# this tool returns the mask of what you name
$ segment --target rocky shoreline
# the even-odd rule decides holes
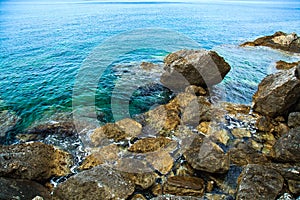
[[[53,199],[57,200],[74,199],[121,199],[136,200],[150,199],[159,200],[170,199],[174,200],[201,199],[221,200],[238,199],[274,199],[285,200],[300,199],[300,67],[299,63],[267,76],[259,85],[253,97],[253,106],[242,105],[226,102],[216,102],[210,97],[213,85],[220,83],[231,68],[226,61],[215,52],[200,50],[182,50],[169,54],[164,61],[165,72],[161,77],[161,83],[177,92],[175,98],[170,101],[132,119],[127,118],[113,123],[108,123],[85,135],[76,132],[76,127],[71,118],[65,118],[58,122],[38,125],[29,129],[26,133],[19,135],[20,143],[7,146],[0,146],[0,199]],[[279,32],[253,42],[254,46],[261,45],[293,52],[300,52],[298,35]],[[70,143],[66,148],[58,149],[56,144],[46,142],[49,137],[57,138],[57,143],[63,138],[71,138],[79,143]],[[81,149],[79,138],[86,138],[84,144],[85,150]],[[291,34],[294,38],[286,48],[287,42],[275,43],[279,41],[290,41]],[[151,64],[143,63],[142,67],[147,65],[147,70],[151,70]]]

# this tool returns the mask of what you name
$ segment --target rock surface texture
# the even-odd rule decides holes
[[[253,109],[257,112],[267,116],[274,117],[287,114],[290,108],[296,104],[300,97],[300,80],[297,76],[297,68],[291,68],[293,69],[281,71],[274,74],[269,75],[265,78],[261,82],[258,87],[258,90],[253,97],[254,104]]]
[[[265,199],[274,200],[281,190],[283,186],[284,180],[282,176],[276,171],[267,167],[262,165],[250,164],[245,167],[239,178],[239,183],[237,195],[237,200],[242,200]]]
[[[288,34],[280,31],[270,36],[265,36],[257,39],[252,42],[247,42],[241,45],[242,46],[265,46],[273,48],[296,53],[300,53],[300,39],[297,35],[296,33],[292,33]]]
[[[164,67],[165,71],[161,78],[161,82],[167,87],[171,89],[176,91],[180,90],[183,91],[186,87],[190,85],[194,85],[204,87],[208,87],[212,86],[221,82],[225,76],[230,70],[229,64],[220,56],[216,52],[212,51],[200,50],[181,50],[174,53],[169,54],[164,60]]]
[[[125,199],[134,192],[134,184],[130,180],[125,178],[117,171],[111,168],[101,165],[94,168],[80,173],[70,178],[65,182],[61,183],[54,191],[54,198],[59,200],[72,199],[93,199],[110,200]]]
[[[54,148],[53,146],[44,144],[39,142],[30,143],[22,144],[7,146],[0,146],[0,176],[6,177],[27,179],[32,180],[37,180],[41,181],[46,180],[53,176],[63,176],[71,173],[70,168],[73,164],[71,155],[63,151]]]

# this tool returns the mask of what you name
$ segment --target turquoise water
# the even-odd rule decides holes
[[[73,111],[72,104],[73,90],[80,71],[84,63],[95,48],[100,46],[111,38],[137,29],[154,28],[162,28],[185,36],[198,44],[201,48],[217,51],[231,65],[232,69],[223,82],[218,87],[223,93],[223,99],[233,102],[250,104],[252,96],[263,77],[274,71],[274,63],[280,59],[288,61],[300,60],[299,56],[276,51],[265,48],[241,48],[237,46],[241,43],[264,35],[268,35],[280,30],[286,32],[296,32],[300,35],[300,3],[296,1],[263,1],[226,1],[162,2],[155,1],[147,2],[110,2],[68,1],[62,2],[30,1],[15,1],[0,1],[0,97],[1,101],[0,109],[8,108],[16,112],[23,120],[19,125],[21,130],[46,115],[63,111]],[[95,102],[98,119],[103,122],[114,120],[112,113],[111,100],[115,85],[122,80],[123,84],[135,85],[146,80],[152,80],[157,83],[157,73],[152,76],[140,74],[135,66],[142,61],[161,63],[164,56],[168,54],[164,45],[164,38],[160,37],[155,42],[157,48],[139,49],[120,56],[108,65],[98,67],[103,68],[104,74],[100,74]],[[171,96],[168,90],[156,85],[143,88],[138,88],[130,97],[129,113],[135,114],[146,110],[158,104],[166,102]],[[115,94],[115,99],[129,98],[125,91]],[[138,36],[138,44],[143,44],[147,38]],[[175,45],[173,49],[179,48],[190,47],[189,43],[185,46]],[[121,80],[122,74],[130,74]],[[122,118],[122,113],[118,113],[118,117]],[[157,49],[161,43],[162,49]],[[118,104],[114,103],[117,110]]]

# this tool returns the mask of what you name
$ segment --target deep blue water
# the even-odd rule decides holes
[[[139,113],[165,101],[170,94],[163,88],[151,83],[159,83],[159,70],[152,73],[143,73],[137,65],[140,61],[162,62],[163,57],[171,51],[183,48],[201,48],[218,51],[233,68],[218,88],[222,91],[223,99],[233,102],[249,104],[258,84],[264,76],[275,71],[274,66],[275,62],[281,59],[288,61],[300,60],[299,56],[276,51],[266,48],[241,48],[237,46],[243,42],[279,31],[300,33],[300,3],[296,1],[225,1],[163,2],[155,1],[141,2],[103,1],[99,2],[79,1],[52,2],[40,1],[0,1],[0,99],[2,103],[1,108],[9,108],[17,113],[23,120],[20,126],[24,128],[44,116],[63,111],[72,111],[73,92],[78,83],[88,80],[96,83],[96,90],[91,90],[95,95],[78,98],[75,94],[76,105],[84,105],[86,100],[90,98],[92,103],[97,107],[92,107],[91,113],[96,112],[98,119],[104,122],[123,117],[127,115],[125,108],[129,108],[129,114]],[[80,73],[86,65],[96,68],[93,76],[83,80]],[[127,45],[128,38],[135,38],[135,42],[130,43],[130,51],[117,54],[118,50]],[[105,59],[95,65],[92,61],[95,56]],[[157,30],[157,38],[146,30]],[[125,98],[129,103],[128,107],[122,107]],[[179,41],[182,35],[186,42]],[[96,49],[97,54],[92,56]]]

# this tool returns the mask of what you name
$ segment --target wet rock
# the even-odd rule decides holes
[[[231,163],[240,166],[244,166],[248,164],[263,164],[269,162],[270,162],[265,155],[255,150],[245,143],[239,143],[236,147],[229,150],[230,160]]]
[[[0,146],[0,176],[33,180],[46,180],[53,176],[64,176],[70,173],[70,168],[72,165],[72,156],[65,152],[54,148],[53,146],[44,144],[39,142],[33,142],[31,143],[19,144],[15,145],[5,146]]]
[[[227,145],[227,144],[230,139],[230,137],[227,130],[221,127],[216,123],[211,122],[210,124],[209,122],[208,128],[205,134],[208,137],[214,142],[223,143],[221,144]]]
[[[153,200],[206,200],[201,197],[196,197],[184,196],[186,197],[182,196],[167,195],[169,194],[165,195],[163,195],[150,199]]]
[[[212,112],[212,108],[211,110],[212,105],[205,97],[201,96],[191,102],[190,103],[183,111],[182,114],[182,124],[187,125],[191,125],[196,127],[200,122],[205,121],[209,121],[211,120],[213,115]]]
[[[300,193],[300,181],[290,180],[288,180],[288,186],[290,191],[294,194],[299,195]]]
[[[184,153],[184,155],[188,163],[195,169],[212,173],[224,173],[228,171],[229,169],[229,158],[228,154],[225,154],[223,150],[215,143],[210,140],[211,139],[205,138],[203,140],[203,138],[199,136],[194,139],[194,140],[190,146]]]
[[[282,137],[278,139],[273,147],[272,155],[276,160],[284,162],[300,162],[300,153],[299,155],[300,149],[300,127],[293,129],[290,130],[288,134],[283,135]]]
[[[278,172],[287,180],[291,180],[300,181],[300,167],[299,163],[297,164],[293,163],[293,164],[284,163],[286,164],[280,163],[267,163],[266,166],[268,166],[270,168],[274,169]]]
[[[136,194],[130,199],[133,200],[147,200],[146,197],[145,197],[141,194]]]
[[[169,177],[167,181],[164,185],[163,189],[165,194],[171,194],[179,196],[202,196],[204,192],[205,186],[204,181],[200,178],[194,177],[176,176],[172,176],[174,177]]]
[[[141,187],[142,189],[146,189],[152,186],[155,182],[156,175],[153,171],[148,165],[149,164],[141,159],[135,158],[137,159],[131,158],[123,158],[118,161],[116,166],[118,171],[125,177],[132,181],[135,185]]]
[[[237,138],[242,138],[246,137],[250,138],[251,136],[251,132],[248,130],[244,128],[235,128],[231,130],[232,135]]]
[[[146,160],[152,165],[154,169],[158,170],[161,174],[166,174],[171,171],[171,170],[173,166],[174,161],[173,159],[167,151],[161,150],[163,151],[159,151],[151,153],[146,156]]]
[[[126,139],[129,135],[117,125],[113,123],[108,123],[99,128],[95,129],[91,136],[90,135],[91,143],[95,146],[107,146],[105,145],[112,143],[109,141],[110,139],[116,142],[120,142],[122,140]]]
[[[277,200],[294,200],[294,199],[290,194],[286,193],[284,193],[284,194],[280,196]]]
[[[270,47],[274,49],[278,49],[282,50],[296,53],[300,53],[300,39],[297,35],[296,33],[292,33],[288,34],[280,31],[270,36],[266,36],[259,38],[252,42],[247,42],[241,45],[242,46],[265,46]]]
[[[143,133],[149,135],[157,136],[155,135],[167,136],[171,131],[176,129],[176,127],[180,124],[179,111],[177,107],[172,108],[170,104],[166,104],[168,105],[163,105],[159,106],[152,110],[151,110],[144,114],[145,121],[145,125],[143,128]]]
[[[91,154],[87,156],[83,162],[79,167],[80,170],[84,170],[89,169],[104,163],[112,163],[119,159],[119,155],[120,151],[119,147],[115,144],[110,144],[112,145],[105,146],[101,148],[99,148],[93,149]]]
[[[142,153],[153,152],[163,148],[172,142],[172,140],[168,138],[164,137],[158,137],[156,138],[144,138],[136,142],[128,148],[128,151],[138,153]]]
[[[7,110],[0,110],[0,137],[4,137],[6,132],[7,132],[13,128],[17,123],[20,119],[14,112]]]
[[[32,200],[34,197],[39,196],[43,199],[46,200],[50,200],[51,198],[49,191],[43,186],[38,183],[29,180],[21,179],[13,179],[0,177],[0,199],[3,200],[17,199],[28,200]]]
[[[289,114],[288,119],[288,126],[291,128],[299,127],[300,125],[300,112],[293,112]]]
[[[106,166],[101,165],[86,171],[81,172],[71,177],[66,181],[58,185],[55,189],[53,194],[54,198],[62,200],[67,199],[99,199],[103,200],[118,199],[125,199],[129,196],[134,192],[134,184],[129,180],[121,175],[120,172]]]
[[[221,82],[225,76],[230,70],[229,64],[220,56],[216,52],[212,51],[200,50],[182,50],[169,54],[164,60],[164,67],[165,71],[161,77],[161,82],[167,87],[175,91],[181,91],[185,89],[188,85],[194,85],[204,87],[209,87],[216,84]]]
[[[136,137],[140,134],[141,134],[142,129],[142,125],[139,123],[129,118],[125,118],[125,119],[118,121],[115,123],[117,126],[125,132],[125,134],[130,136],[131,137]]]
[[[207,193],[204,195],[204,199],[211,200],[232,200],[235,199],[231,196],[223,194],[215,194]]]
[[[284,180],[282,176],[275,170],[266,166],[254,164],[250,164],[245,167],[239,178],[239,183],[237,195],[236,199],[240,200],[255,199],[275,199],[281,190],[283,186]]]
[[[274,74],[269,75],[265,78],[261,82],[258,87],[258,90],[253,97],[253,103],[254,101],[253,109],[257,112],[267,116],[274,117],[281,115],[285,115],[288,110],[297,102],[300,97],[300,80],[295,75],[295,68],[291,68],[293,69],[278,72]]]
[[[149,62],[142,62],[140,65],[141,68],[145,70],[150,71],[158,66],[159,65]]]
[[[281,61],[277,61],[276,64],[276,69],[281,70],[287,70],[292,68],[300,64],[300,61],[296,62],[293,62],[291,63],[280,60]]]
[[[199,86],[191,85],[185,88],[185,93],[188,93],[193,94],[197,96],[205,96],[207,93],[207,91],[203,88]]]

